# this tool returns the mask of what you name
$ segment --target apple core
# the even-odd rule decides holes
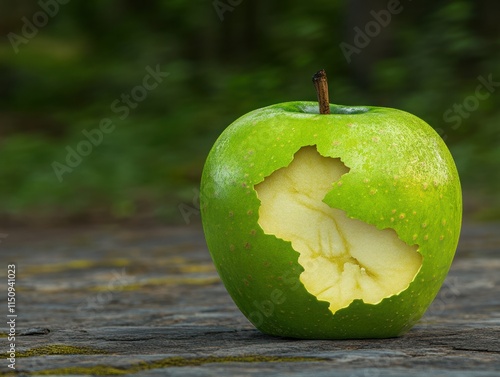
[[[331,158],[320,155],[315,146],[305,146],[298,151],[288,166],[275,171],[255,186],[260,205],[258,223],[265,233],[291,243],[292,248],[299,253],[298,261],[304,270],[300,275],[300,280],[308,292],[318,299],[329,303],[329,310],[333,313],[348,306],[355,300],[361,300],[368,304],[377,304],[385,298],[396,295],[408,288],[422,266],[422,256],[418,251],[418,245],[408,245],[399,238],[395,230],[389,228],[381,229],[357,219],[348,217],[344,211],[329,206],[323,200],[334,184],[341,184],[340,178],[349,172],[349,168],[338,158]]]

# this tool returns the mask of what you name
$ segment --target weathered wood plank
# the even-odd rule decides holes
[[[292,376],[314,375],[363,376],[496,376],[500,370],[500,297],[498,290],[500,279],[500,226],[496,224],[465,226],[457,255],[446,283],[425,317],[406,335],[400,338],[379,340],[321,341],[274,338],[260,333],[244,318],[229,298],[213,267],[199,227],[124,230],[120,229],[30,232],[12,231],[2,245],[1,260],[3,269],[9,263],[17,263],[18,308],[16,373],[39,375],[47,373],[101,375],[114,374],[152,376],[160,375],[217,376],[249,375]],[[3,357],[0,375],[12,372]],[[6,352],[7,339],[3,336],[1,352]],[[0,330],[6,334],[5,324]]]

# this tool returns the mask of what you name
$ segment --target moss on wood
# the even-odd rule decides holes
[[[120,368],[102,365],[98,365],[89,367],[72,367],[44,370],[35,372],[32,374],[41,375],[94,375],[98,376],[105,375],[120,375],[136,373],[147,370],[174,367],[178,367],[197,366],[205,364],[218,363],[266,363],[289,362],[307,362],[324,361],[325,359],[318,358],[298,357],[266,356],[258,355],[252,355],[248,356],[208,357],[193,358],[173,357],[163,359],[149,363],[142,362],[130,366],[126,368]]]

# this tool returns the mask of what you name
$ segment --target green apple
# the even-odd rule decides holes
[[[209,154],[203,172],[200,197],[203,227],[212,259],[227,290],[243,314],[262,332],[280,336],[315,339],[374,338],[394,337],[404,334],[419,320],[438,292],[449,270],[456,248],[460,231],[462,210],[460,181],[452,156],[438,134],[422,120],[406,112],[388,108],[329,105],[330,114],[319,114],[317,102],[289,102],[258,109],[239,118],[222,133]]]

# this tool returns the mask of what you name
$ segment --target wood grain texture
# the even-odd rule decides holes
[[[1,245],[2,277],[6,275],[7,263],[17,263],[17,369],[13,375],[39,375],[56,374],[71,375],[212,376],[307,376],[440,376],[497,376],[500,370],[500,224],[465,225],[452,269],[440,293],[423,319],[406,335],[400,338],[379,340],[325,341],[297,340],[266,336],[253,328],[232,302],[219,279],[210,259],[200,227],[193,224],[184,228],[126,229],[117,228],[40,231],[36,232],[12,231]],[[0,375],[12,374],[5,360],[8,343],[5,335],[0,337],[1,349]],[[0,325],[0,332],[7,333],[7,325]]]

